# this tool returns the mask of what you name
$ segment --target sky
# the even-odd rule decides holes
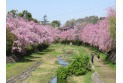
[[[87,16],[92,16],[92,15],[101,17],[106,16],[106,10],[110,7],[115,7],[116,5],[116,1],[114,0],[6,0],[6,12],[7,12],[14,9],[14,10],[18,10],[18,12],[22,12],[23,10],[27,10],[32,14],[33,18],[36,18],[38,20],[43,20],[43,16],[46,15],[47,15],[47,20],[51,22],[54,20],[59,20],[63,25],[67,20],[74,19],[83,18]]]

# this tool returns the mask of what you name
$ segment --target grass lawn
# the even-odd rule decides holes
[[[11,64],[7,64],[6,67],[7,74],[5,75],[7,75],[7,79],[16,75],[17,75],[25,70],[34,64],[35,62],[40,61],[41,61],[41,65],[33,71],[31,76],[26,80],[26,83],[49,83],[54,76],[56,76],[56,72],[58,67],[62,65],[60,65],[58,64],[57,57],[59,56],[63,56],[66,61],[70,63],[73,61],[74,56],[81,55],[84,53],[88,53],[86,54],[90,55],[90,52],[94,50],[89,50],[88,47],[85,47],[81,45],[81,46],[72,45],[68,45],[57,43],[59,44],[52,44],[46,49],[41,52],[35,53],[28,57],[27,56],[25,61],[24,61]],[[69,83],[89,83],[91,82],[91,78],[92,72],[90,72],[85,75],[79,76],[68,76],[67,80],[68,82]],[[99,71],[99,69],[96,70]]]
[[[89,72],[84,75],[80,76],[73,76],[75,75],[70,76],[67,78],[68,82],[69,83],[91,83],[91,78],[92,72]]]
[[[53,44],[48,48],[49,50],[52,49],[54,50],[46,53],[45,53],[43,57],[42,58],[43,63],[36,69],[35,70],[34,72],[33,70],[32,76],[29,77],[26,81],[26,83],[49,83],[54,76],[56,76],[56,72],[58,67],[62,65],[59,65],[57,60],[57,56],[63,56],[65,60],[69,62],[69,63],[72,62],[74,56],[76,56],[83,53],[87,53],[87,52],[84,47],[80,46],[73,45],[69,46],[71,45],[59,44]],[[91,80],[91,79],[86,79],[84,78],[88,76],[88,78],[89,78],[89,75],[91,78],[91,75],[87,74],[86,75],[80,76],[72,76],[68,77],[68,83],[85,83],[83,82],[87,80]]]
[[[22,72],[28,68],[33,64],[35,63],[33,62],[27,62],[29,63],[23,62],[25,63],[21,62],[17,62],[19,63],[7,64],[6,67],[6,79],[8,79],[16,75],[17,75]]]
[[[26,59],[20,62],[12,63],[10,63],[6,64],[6,79],[8,79],[19,74],[24,71],[30,67],[39,60],[41,61],[41,57],[43,57],[39,54],[32,54],[31,56],[27,57],[24,58]]]
[[[97,61],[96,59],[96,55],[94,59],[94,64],[93,64],[95,68],[95,69],[99,74],[105,83],[116,83],[116,64],[114,64],[111,62],[106,60],[106,54],[102,52],[100,52],[94,48],[90,47],[87,48],[90,48],[86,50],[88,50],[88,52],[92,53],[90,52],[94,52],[97,51],[95,52],[100,54],[100,61]]]

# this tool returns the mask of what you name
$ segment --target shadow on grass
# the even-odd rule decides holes
[[[24,58],[27,59],[31,59],[38,58],[42,58],[38,56],[28,56]]]
[[[26,62],[32,62],[37,61],[33,59],[40,58],[42,57],[40,55],[45,55],[46,54],[55,50],[56,49],[49,48],[47,49],[45,49],[39,52],[33,54],[40,54],[38,55],[40,56],[33,56],[32,57],[33,53],[30,55],[24,57],[20,57],[18,61],[16,62],[23,62],[21,63]]]
[[[42,50],[44,52],[50,52],[56,50],[54,49],[51,48]]]
[[[24,58],[18,61],[19,62],[23,62],[21,63],[26,62],[34,62],[36,60],[26,59],[28,58]]]
[[[45,49],[37,53],[38,54],[43,55],[49,53],[47,52],[51,52],[55,50],[56,49]]]
[[[36,54],[43,55],[47,54],[47,52],[39,52]]]

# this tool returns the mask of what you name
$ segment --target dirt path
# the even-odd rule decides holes
[[[98,61],[100,62],[96,61],[96,58],[94,59],[95,63],[94,61],[94,66],[96,70],[99,74],[105,83],[116,83],[116,71],[112,70],[108,65],[104,64],[102,60]]]
[[[112,69],[106,64],[102,61],[103,60],[97,61],[96,55],[94,58],[94,63],[93,64],[95,68],[95,70],[100,76],[104,82],[105,83],[116,83],[116,71]],[[86,50],[90,53],[92,52],[87,48]]]

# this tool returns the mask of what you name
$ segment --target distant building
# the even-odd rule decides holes
[[[100,17],[100,20],[104,20],[106,18],[104,17]]]

